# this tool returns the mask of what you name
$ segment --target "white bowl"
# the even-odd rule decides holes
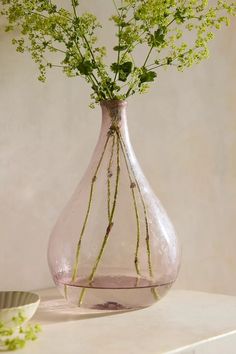
[[[33,316],[36,311],[40,301],[39,295],[32,293],[28,292],[12,291],[7,291],[5,292],[0,292],[0,322],[3,322],[5,326],[10,327],[17,327],[17,325],[12,319],[20,314],[25,318],[25,322],[29,320]]]

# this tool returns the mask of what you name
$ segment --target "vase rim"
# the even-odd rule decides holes
[[[112,99],[110,100],[104,100],[100,101],[101,108],[103,106],[112,108],[119,107],[125,107],[127,106],[127,102],[126,100]]]

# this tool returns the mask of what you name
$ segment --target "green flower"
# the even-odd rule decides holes
[[[7,19],[6,31],[18,30],[19,36],[12,41],[19,53],[29,52],[32,58],[39,68],[39,80],[45,82],[48,69],[59,68],[69,77],[83,77],[91,87],[92,106],[101,100],[116,99],[125,99],[134,94],[146,92],[150,82],[156,81],[158,71],[162,67],[174,66],[179,70],[183,70],[209,57],[208,43],[214,38],[216,30],[221,29],[223,25],[229,26],[231,17],[236,15],[236,2],[218,0],[213,7],[207,0],[144,0],[112,0],[115,12],[110,18],[116,29],[117,43],[110,48],[116,55],[116,61],[111,64],[106,63],[107,48],[98,44],[101,26],[95,15],[87,12],[81,12],[79,1],[75,0],[70,1],[71,6],[70,10],[59,7],[50,0],[0,0],[0,14]],[[136,51],[137,47],[142,47],[147,51],[146,58],[141,63]],[[191,37],[187,33],[191,31]]]
[[[21,326],[26,319],[23,313],[19,312],[16,316],[12,318],[12,322],[15,324],[16,328],[10,328],[6,327],[4,323],[0,321],[0,351],[4,350],[5,351],[12,351],[23,348],[26,345],[27,341],[33,341],[37,339],[37,335],[41,330],[40,324],[32,325],[28,324],[25,326]]]

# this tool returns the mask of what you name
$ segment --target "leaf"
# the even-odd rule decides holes
[[[119,65],[116,63],[112,63],[111,67],[110,65],[111,70],[115,73],[119,70]]]
[[[152,45],[153,47],[157,47],[164,43],[166,34],[166,28],[164,27],[160,27],[159,29],[155,31],[153,36],[152,37]]]
[[[77,66],[78,71],[83,75],[87,75],[86,76],[90,75],[93,71],[93,64],[89,61],[86,60],[82,62]]]
[[[115,73],[119,73],[119,81],[125,82],[132,71],[133,65],[133,63],[131,62],[126,62],[122,64],[113,63],[111,66],[111,70]]]
[[[127,78],[127,75],[122,71],[120,71],[119,74],[119,79],[118,77],[119,81],[125,82]]]
[[[112,49],[115,51],[124,51],[129,47],[126,45],[122,45],[124,46],[120,45],[118,46],[116,46]]]
[[[187,10],[183,9],[177,8],[176,12],[175,13],[175,19],[181,23],[183,23],[185,21],[186,17],[185,11]]]
[[[132,70],[133,64],[132,62],[126,62],[121,65],[121,70],[125,72],[124,73],[128,74],[128,75],[130,74]]]
[[[140,82],[139,86],[142,86],[140,85],[146,82],[153,82],[157,76],[156,72],[152,71],[148,71],[145,69],[144,71],[143,69],[143,72],[139,77]]]

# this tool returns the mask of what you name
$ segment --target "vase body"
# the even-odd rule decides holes
[[[78,306],[98,310],[119,310],[140,308],[150,306],[161,298],[171,286],[176,279],[179,267],[179,247],[173,227],[166,213],[150,187],[139,166],[131,145],[128,132],[126,113],[126,102],[113,100],[101,102],[102,114],[102,123],[99,139],[88,168],[83,178],[56,224],[50,238],[48,253],[49,266],[55,283],[68,301]]]

